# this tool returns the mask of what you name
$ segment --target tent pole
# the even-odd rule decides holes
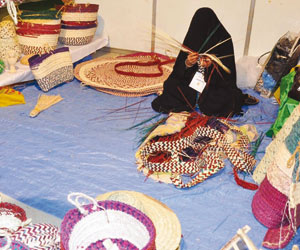
[[[251,0],[250,8],[249,13],[247,29],[246,37],[245,41],[244,52],[244,56],[247,56],[248,54],[249,47],[251,35],[253,20],[255,5],[256,0]]]
[[[151,43],[151,52],[154,52],[155,48],[155,35],[156,19],[156,14],[157,4],[157,0],[153,0],[152,9],[152,26]]]

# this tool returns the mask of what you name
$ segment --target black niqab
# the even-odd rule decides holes
[[[209,82],[203,92],[198,98],[195,90],[188,86],[198,68],[197,64],[190,68],[186,68],[185,61],[188,55],[186,52],[180,51],[178,55],[171,74],[164,83],[163,93],[152,102],[152,106],[155,111],[165,113],[174,112],[193,111],[198,103],[200,111],[207,115],[224,116],[224,117],[242,112],[241,107],[244,103],[246,96],[241,90],[237,88],[236,81],[236,71],[233,44],[231,39],[212,49],[211,48],[221,42],[231,37],[219,20],[214,12],[209,8],[202,8],[197,10],[192,19],[187,33],[183,43],[183,45],[199,53],[203,53],[210,49],[208,53],[216,55],[218,57],[229,56],[220,60],[232,73],[227,73],[220,67],[216,70],[211,66],[205,70],[205,78],[207,82],[210,76]]]

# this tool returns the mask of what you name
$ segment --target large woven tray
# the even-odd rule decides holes
[[[99,58],[78,64],[75,68],[75,77],[84,84],[92,87],[99,91],[114,95],[128,97],[132,97],[143,96],[155,93],[158,93],[162,91],[164,82],[172,71],[173,63],[169,63],[161,66],[163,71],[163,75],[155,77],[131,76],[120,74],[115,71],[115,65],[122,62],[145,62],[153,60],[153,53],[137,53],[121,57]],[[158,72],[157,65],[149,66],[144,66],[126,65],[119,68],[120,69],[127,72],[154,74]],[[154,54],[162,61],[168,60],[171,58],[158,54]]]

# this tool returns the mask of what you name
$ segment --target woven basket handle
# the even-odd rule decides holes
[[[88,214],[88,210],[87,210],[82,206],[86,204],[84,203],[80,203],[79,200],[80,199],[82,198],[91,201],[93,204],[93,208],[91,209],[95,210],[99,207],[106,211],[102,206],[98,205],[97,201],[93,198],[87,195],[82,193],[75,192],[68,195],[68,201],[76,207],[77,207],[81,214],[86,215]]]
[[[6,245],[5,243],[5,246],[1,247],[0,246],[0,250],[6,250],[10,249],[11,245],[11,241],[12,242],[10,237],[9,236],[9,235],[6,231],[0,230],[0,236],[5,236],[3,237],[7,239]]]

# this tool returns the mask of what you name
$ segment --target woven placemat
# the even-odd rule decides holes
[[[155,93],[158,93],[162,91],[164,82],[168,77],[172,70],[173,66],[173,62],[161,66],[162,71],[162,75],[154,77],[146,76],[133,76],[120,74],[115,71],[115,65],[126,62],[148,62],[153,61],[153,55],[160,59],[162,62],[170,59],[171,58],[155,53],[136,53],[120,57],[115,57],[99,58],[78,64],[75,68],[75,77],[84,84],[92,87],[99,91],[114,95],[126,97],[134,97],[143,96]],[[157,74],[159,71],[157,65],[142,66],[138,65],[125,65],[117,68],[125,72],[131,72],[135,74],[148,74],[146,75]]]

